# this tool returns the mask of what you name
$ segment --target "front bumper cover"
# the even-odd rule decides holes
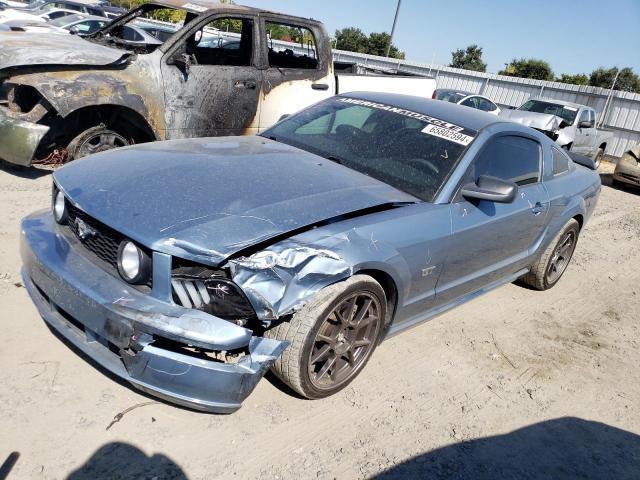
[[[250,335],[250,331],[219,318],[164,302],[136,290],[100,268],[78,252],[59,231],[49,211],[35,213],[22,221],[21,253],[24,266],[22,272],[25,286],[47,324],[85,354],[112,373],[147,393],[186,407],[209,412],[230,413],[238,409],[270,366],[286,347],[288,343]],[[154,345],[157,335],[187,345],[231,350],[244,344],[249,353],[233,364],[186,354]]]
[[[0,106],[0,159],[19,165],[26,166],[30,166],[36,151],[42,139],[49,132],[49,127],[9,117]]]
[[[613,179],[622,182],[632,185],[640,186],[640,163],[628,153],[621,157],[617,164],[613,175]]]

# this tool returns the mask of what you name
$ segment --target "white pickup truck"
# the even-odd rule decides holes
[[[270,127],[282,117],[338,93],[365,91],[405,93],[431,98],[436,86],[435,79],[418,77],[335,75],[329,38],[323,25],[318,21],[207,0],[153,0],[132,10],[97,32],[85,36],[36,34],[0,33],[0,159],[26,166],[34,163],[60,163],[92,153],[131,144],[157,140],[230,135],[256,134]],[[142,44],[127,37],[125,27],[129,24],[168,10],[184,18],[174,34],[161,44]]]
[[[596,114],[593,108],[583,105],[569,102],[538,97],[530,99],[516,110],[502,110],[500,116],[536,129],[544,133],[564,149],[594,158],[597,167],[604,156],[608,140],[614,133],[596,128]]]

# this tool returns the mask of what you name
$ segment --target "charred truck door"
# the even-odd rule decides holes
[[[263,81],[263,92],[260,109],[260,131],[268,128],[278,121],[284,114],[291,114],[335,94],[335,80],[329,40],[325,31],[320,25],[314,22],[303,23],[298,19],[291,19],[261,14],[260,18],[262,35],[261,47],[265,65]]]
[[[234,14],[217,14],[194,23],[176,43],[169,48],[162,61],[162,74],[165,92],[167,139],[250,134],[258,132],[259,112],[259,99],[262,75],[256,64],[258,48],[257,19],[254,15]]]

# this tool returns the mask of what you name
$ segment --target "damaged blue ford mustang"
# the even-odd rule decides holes
[[[597,173],[576,163],[542,133],[489,114],[445,102],[391,94],[353,93],[328,99],[287,118],[259,136],[178,140],[139,145],[101,153],[71,163],[53,174],[52,209],[35,213],[23,220],[21,251],[25,286],[49,327],[95,362],[145,392],[183,406],[210,412],[231,412],[237,409],[269,368],[296,392],[313,400],[339,392],[360,373],[381,340],[416,325],[497,286],[520,279],[539,291],[555,286],[569,264],[580,233],[595,207],[601,188]]]

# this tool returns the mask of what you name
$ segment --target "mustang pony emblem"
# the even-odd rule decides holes
[[[79,238],[83,241],[93,236],[97,233],[95,229],[86,224],[82,219],[76,218],[74,222],[76,226]]]

